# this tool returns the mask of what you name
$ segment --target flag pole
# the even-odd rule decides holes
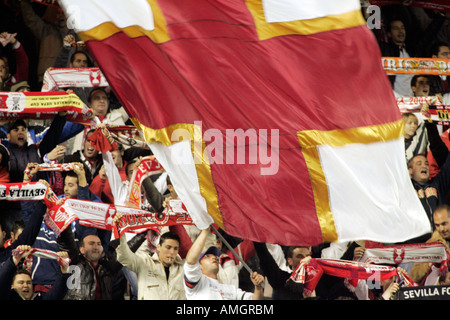
[[[221,239],[222,241],[228,248],[236,257],[243,265],[246,270],[250,273],[250,276],[253,272],[253,271],[243,259],[234,249],[223,236],[214,226],[212,223],[210,226],[217,236],[218,235]],[[264,283],[261,283],[261,285],[264,289]]]

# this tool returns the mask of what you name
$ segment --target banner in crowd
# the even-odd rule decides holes
[[[440,101],[437,96],[417,96],[419,97],[414,96],[414,97],[396,97],[398,107],[399,107],[401,113],[420,113],[423,105],[427,105],[429,108],[434,109],[438,106],[442,107],[442,103]]]
[[[90,124],[90,119],[92,116],[92,110],[86,106],[80,98],[76,94],[63,92],[0,92],[0,120],[13,120],[18,118],[29,119],[52,119],[58,112],[67,111],[67,120],[73,122],[85,124]]]
[[[427,286],[405,287],[401,287],[397,293],[398,300],[450,300],[450,285],[436,285],[434,286]]]
[[[51,189],[44,184],[40,182],[31,182],[27,183],[12,183],[0,184],[0,200],[14,201],[31,200],[44,200],[53,201],[56,199],[56,195],[52,191]]]
[[[62,88],[79,87],[105,87],[109,86],[108,82],[98,67],[92,67],[90,68],[53,68],[49,69],[44,73],[43,84],[41,91],[45,92],[52,91],[57,91]]]
[[[399,108],[401,113],[413,113],[417,115],[419,119],[425,119],[434,122],[439,125],[446,125],[450,124],[450,106],[441,104],[443,103],[436,96],[424,96],[420,97],[400,97],[396,98],[397,102]],[[423,113],[422,110],[423,105],[427,105],[428,109],[426,113]]]
[[[149,229],[157,229],[163,226],[180,225],[194,225],[188,211],[178,210],[179,205],[175,203],[168,207],[161,213],[154,213],[141,209],[98,202],[75,199],[66,199],[62,204],[51,206],[44,217],[47,226],[55,232],[59,236],[73,221],[79,220],[80,225],[113,231],[115,238],[119,238],[124,232],[139,233]],[[121,214],[121,217],[115,225],[113,220],[116,214]]]
[[[148,156],[142,158],[141,162],[136,170],[134,170],[130,182],[127,193],[127,204],[132,207],[141,208],[142,200],[142,194],[143,192],[141,188],[143,180],[146,178],[156,174],[162,173],[164,170],[157,160],[154,156]]]
[[[398,242],[429,232],[429,222],[410,181],[402,151],[404,145],[402,120],[388,80],[380,62],[379,48],[361,13],[359,0],[312,2],[308,0],[252,0],[227,2],[134,0],[106,6],[99,0],[78,0],[77,4],[82,12],[89,12],[77,26],[76,31],[98,63],[109,84],[171,179],[177,193],[199,228],[206,229],[214,222],[230,235],[251,240],[288,245],[314,245],[325,242],[365,239],[384,242]],[[67,11],[73,1],[61,0],[60,5]],[[402,225],[387,222],[402,221]],[[354,92],[365,92],[360,97]]]
[[[416,0],[406,0],[408,1],[402,0],[369,0],[370,4],[375,5],[381,6],[392,5],[400,5],[420,7],[420,8],[433,10],[446,11],[446,12],[450,11],[450,5],[448,0],[428,0],[424,1]]]
[[[424,58],[414,58],[392,57],[382,57],[382,64],[385,71],[387,75],[404,74],[433,75],[450,75],[450,59]]]
[[[182,225],[195,225],[189,214],[185,209],[180,200],[170,200],[170,204],[162,213],[148,213],[148,211],[123,207],[116,206],[117,213],[122,213],[122,215],[114,226],[114,237],[117,238],[121,237],[126,232],[139,233],[145,230],[159,228],[163,226]],[[129,211],[136,212],[136,214],[130,214]],[[141,210],[145,213],[140,213]]]
[[[394,264],[427,262],[434,263],[441,263],[447,260],[447,254],[446,247],[441,243],[422,243],[418,244],[411,244],[387,246],[380,248],[376,248],[366,249],[362,257],[358,261],[363,263],[384,264]]]

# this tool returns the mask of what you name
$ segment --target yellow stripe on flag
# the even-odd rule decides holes
[[[148,143],[158,143],[169,146],[177,142],[180,135],[177,131],[178,130],[189,133],[189,137],[185,137],[191,140],[191,150],[195,165],[198,181],[201,196],[206,200],[207,210],[209,214],[219,226],[221,228],[225,230],[221,213],[219,209],[217,192],[212,177],[210,164],[207,156],[204,157],[206,146],[202,138],[201,127],[193,124],[175,124],[162,129],[155,129],[149,128],[142,124],[135,117],[130,119],[138,130],[143,132],[145,141]]]
[[[322,232],[323,242],[333,242],[338,240],[338,235],[336,229],[335,221],[330,207],[330,203],[328,186],[319,156],[318,146],[323,145],[327,145],[331,147],[339,147],[351,144],[367,144],[379,142],[384,142],[398,139],[403,136],[403,128],[404,124],[403,119],[395,122],[372,126],[354,128],[343,130],[335,130],[327,131],[311,130],[299,131],[297,134],[302,151],[310,176],[315,201],[317,216]]]
[[[137,25],[120,28],[116,26],[113,22],[107,22],[100,24],[95,27],[88,30],[78,32],[78,34],[82,40],[86,42],[92,40],[96,40],[101,41],[117,33],[122,32],[131,38],[135,38],[143,36],[148,36],[154,43],[163,43],[169,41],[170,37],[167,28],[167,24],[158,3],[154,0],[147,0],[152,10],[154,22],[154,30],[147,30],[142,27]]]
[[[254,19],[259,40],[264,40],[279,36],[296,34],[301,35],[308,35],[328,31],[349,28],[363,25],[366,23],[359,9],[344,13],[311,19],[285,22],[280,22],[268,23],[265,18],[262,0],[246,0],[246,3]]]

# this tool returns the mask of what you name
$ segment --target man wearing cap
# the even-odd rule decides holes
[[[233,285],[228,285],[220,283],[217,278],[219,270],[219,263],[218,258],[220,253],[217,247],[213,246],[209,247],[206,251],[202,253],[203,248],[210,232],[209,228],[201,231],[188,252],[186,257],[186,261],[184,266],[185,280],[184,284],[187,300],[264,300],[264,295],[262,285],[264,277],[256,272],[251,273],[251,280],[256,287],[253,293],[244,291]]]

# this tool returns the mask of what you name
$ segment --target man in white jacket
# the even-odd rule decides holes
[[[138,287],[137,300],[186,300],[185,291],[183,285],[184,272],[183,267],[184,262],[178,254],[180,246],[180,239],[176,233],[170,231],[162,234],[156,252],[152,255],[142,252],[133,253],[127,244],[125,234],[120,239],[120,245],[116,248],[117,255],[117,259],[123,266],[136,273],[137,277]]]

